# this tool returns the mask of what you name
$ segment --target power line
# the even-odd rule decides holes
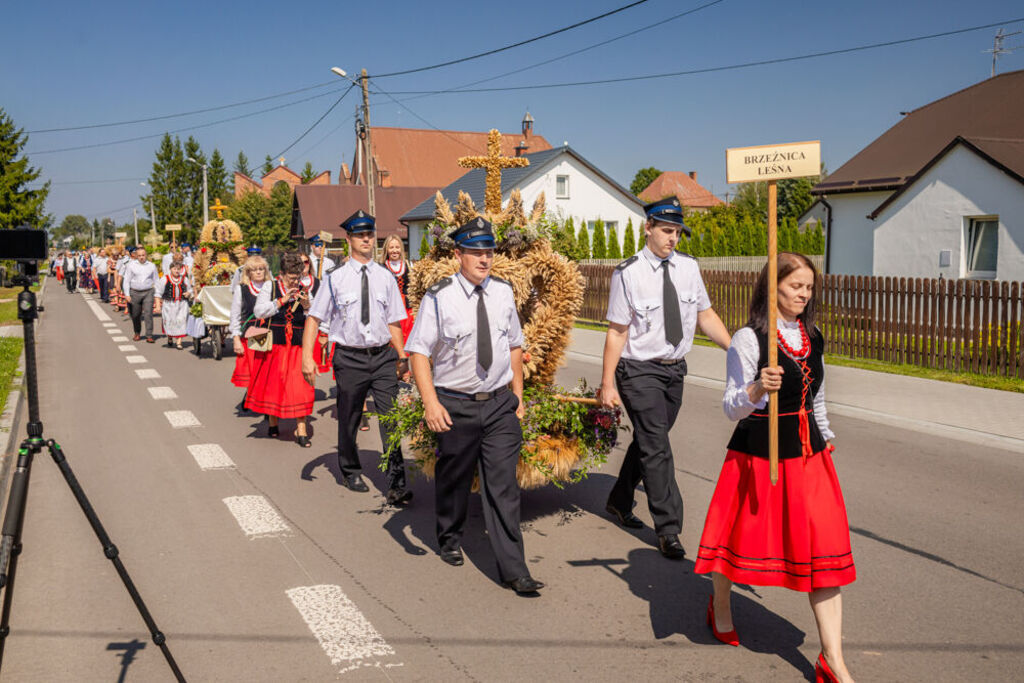
[[[316,89],[335,84],[334,80],[290,91],[234,103],[184,112],[138,119],[104,123],[33,130],[26,131],[30,134],[35,134],[81,130],[111,127],[171,119],[237,107],[270,100]]]
[[[806,60],[821,57],[838,55],[916,42],[986,29],[1005,24],[1024,21],[1024,18],[1019,18],[966,28],[896,40],[794,56],[719,66],[663,73],[584,81],[501,87],[462,89],[458,90],[406,91],[394,91],[393,95],[428,95],[517,91],[539,89],[547,89],[618,83],[630,81],[650,80],[732,70]]]
[[[173,134],[205,128],[282,109],[337,93],[340,88],[292,102],[216,121],[182,128],[161,133],[98,143],[57,149],[28,152],[25,154],[32,155],[48,154],[104,147],[138,141],[163,137],[166,134]]]
[[[355,84],[350,84],[346,90],[342,94],[321,116],[296,139],[283,150],[274,157],[278,158],[282,156],[299,142],[321,122],[329,115],[353,88]]]
[[[442,91],[420,95],[401,100],[403,102],[433,95],[451,92],[459,92],[466,88],[476,85],[519,73],[592,50],[657,27],[662,26],[667,23],[708,8],[725,1],[726,0],[713,0],[704,4],[626,33],[614,37],[604,41],[529,65]]]
[[[302,158],[318,147],[333,135],[352,119],[354,118],[354,114],[350,114],[343,119],[338,125],[326,134],[315,143],[308,147],[302,152],[297,154],[298,158]]]
[[[56,181],[52,180],[49,182],[53,185],[68,185],[91,184],[116,183],[121,182],[137,182],[144,179],[140,177],[135,178],[104,179],[100,180],[86,180],[64,181]]]
[[[429,127],[443,134],[450,139],[465,147],[475,153],[480,151],[472,147],[463,141],[453,136],[447,131],[440,128],[431,123],[409,108],[386,91],[380,90],[378,86],[374,94],[380,93],[391,99],[396,104],[411,114],[416,118]]]
[[[624,11],[647,2],[649,0],[637,0],[629,4],[596,16],[550,32],[512,44],[490,50],[465,57],[432,65],[376,75],[371,74],[372,78],[383,78],[421,72],[461,63],[502,52],[550,37],[571,30]]]

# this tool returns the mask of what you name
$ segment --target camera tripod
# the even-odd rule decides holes
[[[12,477],[7,509],[0,539],[0,588],[4,588],[2,610],[0,614],[0,667],[2,667],[4,647],[10,631],[9,619],[18,559],[22,549],[22,535],[29,480],[33,459],[45,446],[61,472],[101,544],[105,557],[110,559],[151,634],[152,641],[159,647],[177,680],[186,681],[167,646],[165,636],[158,628],[120,558],[118,549],[111,541],[68,463],[61,446],[52,439],[44,440],[42,423],[39,414],[34,332],[33,322],[39,317],[35,293],[30,290],[31,278],[25,274],[14,280],[15,284],[23,286],[24,290],[18,295],[18,316],[23,323],[25,360],[25,370],[29,415],[27,428],[28,436],[20,445],[16,467]]]

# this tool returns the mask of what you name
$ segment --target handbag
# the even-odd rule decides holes
[[[248,348],[254,351],[266,352],[271,350],[273,345],[273,340],[269,328],[252,326],[246,329],[244,334]]]

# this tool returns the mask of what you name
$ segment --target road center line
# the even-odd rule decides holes
[[[116,336],[111,338],[113,342],[128,342],[129,340],[127,336]]]
[[[341,666],[340,674],[364,667],[401,666],[397,663],[382,664],[380,658],[395,656],[394,650],[337,585],[316,585],[288,589],[286,593],[329,658],[333,666]]]
[[[291,529],[266,498],[258,495],[246,495],[224,498],[223,501],[238,523],[245,534],[251,539],[270,537],[285,535],[290,535]]]
[[[164,414],[173,428],[183,428],[201,426],[200,422],[192,412],[187,410],[180,410],[176,411],[165,411]]]
[[[154,400],[165,400],[178,398],[177,394],[171,387],[165,386],[161,386],[157,387],[149,387],[148,390]]]
[[[97,302],[89,298],[85,298],[87,304],[99,321],[103,322],[112,320],[109,316],[101,307]]]
[[[189,445],[188,449],[199,466],[203,470],[231,469],[235,468],[235,464],[219,444],[197,444],[195,445]]]
[[[112,327],[116,327],[117,325],[116,323],[111,321],[112,322],[104,322],[102,323],[103,327],[109,328]]]
[[[160,378],[160,374],[157,370],[149,368],[144,369],[138,369],[135,371],[139,379],[156,379]]]
[[[120,330],[116,328],[109,328],[106,330],[108,334],[119,334]]]
[[[136,346],[131,344],[118,345],[118,350],[124,352],[136,351],[138,350]]]
[[[145,357],[140,355],[135,355],[131,356],[126,356],[126,361],[131,364],[138,364],[147,362]]]

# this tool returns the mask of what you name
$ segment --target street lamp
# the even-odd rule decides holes
[[[209,222],[208,186],[208,180],[207,175],[208,165],[205,163],[201,163],[192,157],[188,157],[185,159],[202,167],[203,175],[203,227]]]
[[[375,216],[374,177],[372,166],[372,155],[371,132],[368,95],[368,76],[366,70],[362,70],[359,82],[349,77],[345,71],[339,67],[332,67],[331,72],[349,81],[354,85],[361,87],[363,99],[363,120],[365,137],[362,143],[365,163],[365,181],[367,185],[368,213]]]
[[[153,229],[155,234],[158,234],[155,214],[153,206],[153,197],[152,186],[148,186],[147,182],[140,182],[140,186],[145,186],[150,187],[150,217]],[[173,243],[173,237],[172,240]]]

